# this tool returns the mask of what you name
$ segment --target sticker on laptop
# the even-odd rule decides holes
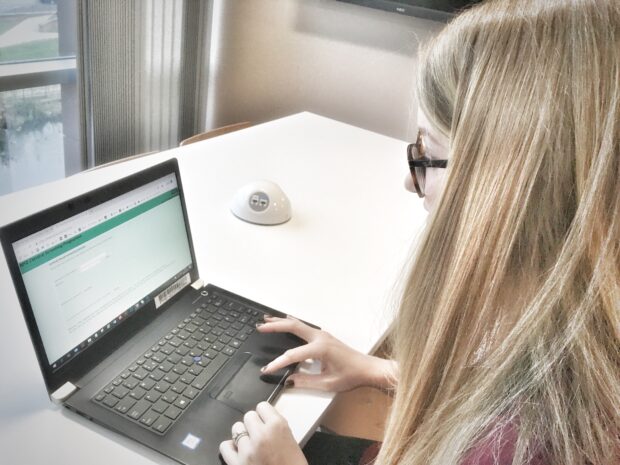
[[[181,291],[185,287],[190,284],[191,279],[189,272],[169,286],[160,293],[154,298],[155,307],[158,308],[169,300]]]
[[[194,450],[198,445],[201,441],[201,438],[199,438],[191,434],[187,434],[187,435],[183,442],[182,441],[182,445],[190,449]]]

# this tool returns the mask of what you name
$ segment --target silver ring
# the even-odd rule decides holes
[[[247,431],[244,431],[234,434],[232,438],[234,446],[237,447],[239,440],[243,437],[248,436],[249,438],[249,434]]]

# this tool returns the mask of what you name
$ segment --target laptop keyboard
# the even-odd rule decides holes
[[[255,329],[255,324],[263,319],[264,312],[227,299],[211,291],[205,302],[152,347],[139,357],[93,397],[95,402],[119,414],[156,433],[164,434],[181,417],[183,413],[202,392],[219,370],[238,349]]]

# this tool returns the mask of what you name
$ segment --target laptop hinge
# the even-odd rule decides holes
[[[200,278],[190,285],[196,290],[198,290],[204,287],[204,281]]]
[[[79,388],[70,382],[67,382],[54,392],[50,396],[52,401],[57,404],[60,404],[64,402],[64,400],[71,396],[75,391]]]

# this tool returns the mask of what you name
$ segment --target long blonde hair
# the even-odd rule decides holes
[[[418,87],[419,103],[434,127],[451,140],[446,187],[417,252],[401,304],[394,339],[394,355],[399,364],[399,381],[378,465],[457,465],[481,444],[494,444],[507,428],[517,431],[513,464],[525,464],[539,453],[550,464],[575,465],[620,463],[620,4],[617,0],[500,0],[485,2],[459,15],[422,51]]]

